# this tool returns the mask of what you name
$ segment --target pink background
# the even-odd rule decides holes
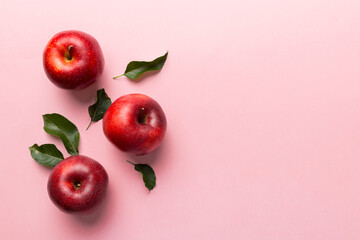
[[[111,1],[2,1],[0,8],[0,89],[1,115],[0,122],[1,140],[0,183],[0,239],[7,239],[203,239],[290,240],[294,239],[360,240],[360,0],[246,0],[202,1],[198,0]],[[49,170],[37,164],[30,156],[28,148],[32,144],[56,143],[66,156],[64,148],[59,140],[48,135],[42,129],[42,114],[53,112],[63,114],[76,124],[81,132],[80,153],[98,160],[107,169],[110,179],[109,194],[103,209],[97,216],[82,218],[61,213],[49,200],[46,189]],[[96,89],[104,87],[113,100],[124,94],[137,92],[149,95],[161,104],[168,118],[168,131],[161,148],[145,157],[132,157],[119,151],[105,139],[100,121],[85,132],[89,119],[87,108],[94,101]],[[99,83],[79,92],[58,89],[46,78],[42,66],[42,51],[48,40],[58,31],[76,29],[90,33],[99,41],[106,59],[105,72]],[[169,49],[169,57],[162,72],[149,75],[137,84],[126,79],[112,80],[113,76],[123,73],[127,63],[132,60],[150,60],[163,54]],[[157,186],[150,194],[143,184],[140,176],[126,160],[150,162],[157,174]]]

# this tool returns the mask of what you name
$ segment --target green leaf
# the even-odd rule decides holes
[[[145,164],[135,164],[129,161],[126,161],[129,163],[135,166],[135,170],[141,173],[144,181],[145,185],[148,189],[150,191],[155,187],[156,183],[156,176],[154,171],[149,165]]]
[[[44,144],[40,146],[36,144],[32,145],[34,146],[29,147],[32,158],[41,165],[49,167],[55,167],[58,163],[64,159],[63,155],[57,148],[54,144]]]
[[[89,128],[92,122],[96,122],[102,119],[106,111],[112,103],[111,99],[109,98],[104,89],[101,89],[97,91],[97,95],[95,103],[93,105],[89,106],[88,110],[91,120],[86,130]]]
[[[60,137],[68,153],[72,155],[78,155],[79,153],[78,148],[80,135],[78,130],[76,126],[66,118],[59,114],[54,113],[52,114],[47,114],[43,115],[44,125],[44,130],[49,134],[54,135]]]
[[[168,52],[166,52],[166,54],[160,57],[159,57],[152,61],[147,62],[145,61],[133,61],[128,64],[124,74],[114,77],[114,79],[115,79],[124,75],[130,79],[135,79],[137,78],[144,73],[150,71],[158,70],[162,69],[163,66],[167,58],[168,54]]]

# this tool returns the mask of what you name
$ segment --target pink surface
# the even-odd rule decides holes
[[[190,1],[156,1],[67,1],[2,1],[0,9],[0,65],[1,135],[0,188],[1,195],[0,214],[0,239],[198,239],[295,240],[299,239],[360,240],[360,1],[356,0]],[[99,215],[86,219],[63,214],[48,199],[46,184],[50,171],[38,165],[30,156],[28,147],[35,143],[55,143],[65,152],[59,141],[43,132],[42,114],[52,112],[63,114],[76,124],[81,132],[80,153],[98,160],[108,171],[110,182],[107,201]],[[161,148],[148,156],[135,158],[122,153],[109,143],[103,135],[101,122],[95,124],[85,132],[89,120],[87,108],[94,100],[96,90],[103,86],[113,100],[124,94],[137,92],[147,94],[159,102],[167,115],[168,131]],[[67,91],[57,88],[47,80],[42,67],[42,50],[53,34],[66,29],[76,29],[90,33],[99,41],[106,59],[105,73],[98,84],[80,92]],[[150,60],[163,54],[169,49],[169,58],[161,72],[149,75],[137,84],[126,79],[112,80],[112,76],[121,74],[130,60]],[[144,186],[139,175],[125,159],[141,162],[149,160],[157,173],[158,185],[150,194]]]

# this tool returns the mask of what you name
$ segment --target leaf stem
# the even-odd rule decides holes
[[[135,164],[128,160],[125,161],[135,166]]]
[[[92,123],[94,121],[90,121],[89,125],[87,126],[86,130],[88,130],[88,129]]]
[[[116,79],[125,75],[126,74],[124,74],[117,76],[113,77],[113,79]]]

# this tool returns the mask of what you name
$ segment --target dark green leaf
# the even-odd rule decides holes
[[[54,113],[52,114],[47,114],[43,115],[44,125],[44,129],[46,133],[60,137],[65,146],[66,149],[69,154],[74,155],[78,155],[79,153],[78,148],[80,135],[78,130],[76,126],[66,118],[59,114]]]
[[[96,122],[102,119],[106,111],[112,103],[111,100],[106,93],[104,89],[101,89],[97,91],[97,95],[96,100],[94,105],[89,106],[88,110],[91,120],[91,121],[86,130],[89,128],[92,122]]]
[[[141,173],[146,187],[151,191],[155,186],[156,184],[156,176],[154,171],[149,165],[145,164],[135,164],[129,161],[126,161],[135,166],[135,170]]]
[[[115,79],[124,75],[130,79],[135,79],[137,78],[144,73],[150,71],[158,70],[162,69],[163,66],[167,58],[168,54],[168,52],[166,52],[166,54],[152,61],[146,62],[148,61],[133,61],[128,64],[124,74],[114,77],[114,79]]]
[[[32,158],[41,165],[49,167],[55,167],[58,163],[64,159],[63,154],[58,150],[54,144],[44,144],[40,146],[36,144],[32,145],[34,146],[29,147]]]

